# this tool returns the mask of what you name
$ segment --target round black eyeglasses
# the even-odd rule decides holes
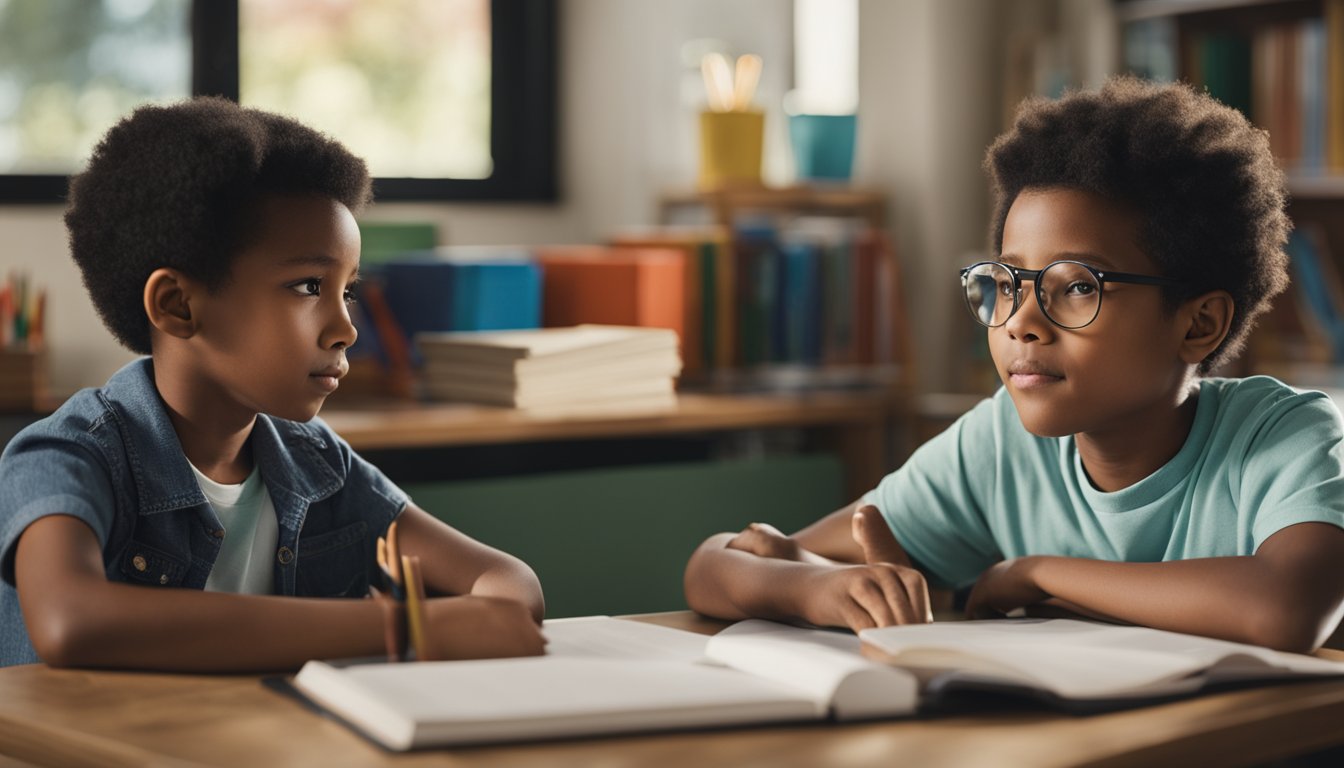
[[[1175,287],[1182,285],[1180,281],[1161,277],[1104,271],[1076,261],[1064,260],[1050,263],[1041,270],[1027,270],[996,262],[980,262],[959,271],[967,305],[975,319],[984,326],[994,328],[1004,325],[1022,305],[1022,281],[1033,281],[1035,296],[1044,316],[1052,323],[1064,329],[1079,329],[1092,323],[1099,313],[1106,282]]]

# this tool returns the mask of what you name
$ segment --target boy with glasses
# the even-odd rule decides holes
[[[1344,433],[1339,412],[1323,394],[1297,391],[1269,377],[1207,378],[1240,351],[1254,322],[1287,283],[1285,191],[1264,135],[1237,112],[1184,85],[1155,85],[1118,77],[1099,90],[1025,102],[1012,129],[991,146],[986,162],[998,198],[991,233],[995,258],[960,270],[962,289],[972,316],[984,326],[1003,388],[924,446],[863,498],[789,537],[763,523],[709,538],[690,558],[685,579],[688,603],[702,613],[732,619],[752,616],[857,628],[931,620],[927,584],[969,590],[966,612],[975,618],[1050,609],[1296,651],[1319,648],[1344,615]]]

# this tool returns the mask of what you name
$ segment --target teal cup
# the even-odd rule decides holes
[[[790,139],[793,148],[798,179],[807,180],[847,181],[851,179],[856,129],[856,114],[839,115],[796,114],[789,116]]]

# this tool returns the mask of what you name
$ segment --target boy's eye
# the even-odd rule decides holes
[[[1070,295],[1087,296],[1092,294],[1095,290],[1095,285],[1089,282],[1081,281],[1071,283],[1067,286],[1066,293]]]
[[[348,304],[353,304],[357,302],[357,296],[353,288],[347,288],[343,293],[344,301]]]
[[[321,279],[315,278],[309,278],[294,284],[291,287],[295,292],[305,296],[320,296]]]

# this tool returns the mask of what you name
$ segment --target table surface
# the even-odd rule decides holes
[[[656,734],[393,754],[383,751],[337,724],[262,686],[257,675],[217,676],[50,669],[40,664],[0,669],[0,753],[27,762],[71,766],[222,765],[347,766],[604,766],[772,766],[964,765],[1029,766],[1171,764],[1248,765],[1344,743],[1344,680],[1245,689],[1112,714],[1078,717],[1037,710],[1002,711],[843,725],[825,723]],[[627,617],[710,634],[725,625],[686,611]],[[1324,651],[1325,655],[1344,660],[1344,653]]]

